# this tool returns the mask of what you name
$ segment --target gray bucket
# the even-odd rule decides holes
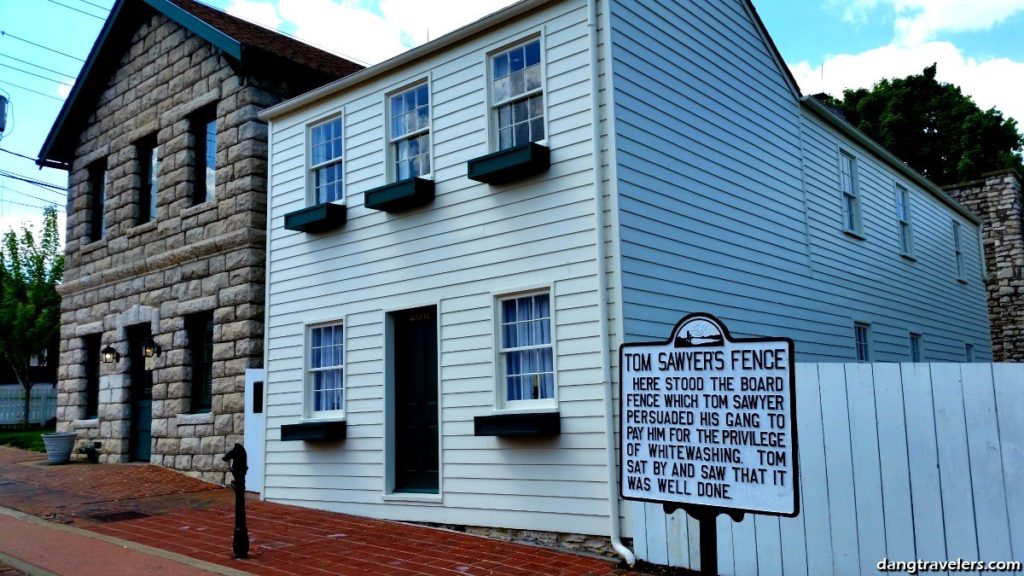
[[[77,434],[72,432],[55,432],[57,433],[43,434],[43,440],[46,450],[49,464],[64,464],[70,462],[70,456],[75,444]]]

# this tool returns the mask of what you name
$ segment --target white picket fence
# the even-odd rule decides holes
[[[761,576],[876,574],[879,560],[948,560],[1019,561],[1024,559],[1024,364],[798,364],[796,374],[801,490],[800,515],[794,518],[747,515],[740,524],[720,515],[717,524],[719,572],[723,575]],[[631,502],[635,550],[639,558],[660,564],[700,568],[698,523],[679,511],[666,517],[660,505]]]
[[[56,416],[57,400],[57,392],[52,384],[35,384],[32,389],[29,418],[30,423],[44,424]],[[23,421],[24,399],[24,389],[19,385],[1,385],[0,390],[0,425],[19,424]]]

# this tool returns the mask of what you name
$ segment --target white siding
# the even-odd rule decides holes
[[[584,2],[564,2],[542,9],[506,26],[275,121],[272,131],[268,295],[268,386],[266,498],[375,517],[585,533],[607,532],[607,495],[596,290],[587,25]],[[441,401],[441,506],[383,499],[385,470],[384,323],[386,311],[433,304],[438,306]],[[514,441],[473,435],[473,417],[492,414],[495,404],[494,295],[538,286],[551,288],[561,433],[556,438]],[[551,167],[546,174],[505,186],[483,185],[466,179],[466,161],[488,152],[486,93],[486,53],[537,32],[542,33]],[[423,77],[430,79],[435,200],[423,208],[392,214],[365,209],[362,192],[385,183],[384,93]],[[280,441],[280,425],[301,421],[303,406],[303,329],[310,322],[345,320],[348,439],[329,445]],[[283,215],[306,205],[305,126],[332,113],[344,114],[348,222],[339,230],[315,236],[283,229]]]
[[[684,314],[700,311],[719,315],[737,335],[783,335],[793,338],[801,362],[855,359],[853,322],[871,323],[873,360],[910,360],[910,331],[924,334],[924,360],[962,361],[965,342],[974,343],[977,360],[991,358],[976,227],[962,219],[968,283],[956,282],[952,248],[952,210],[897,176],[894,170],[812,118],[798,102],[742,0],[709,3],[615,2],[612,6],[612,50],[624,332],[625,340],[661,340]],[[865,240],[858,240],[842,233],[838,167],[839,146],[858,157]],[[897,181],[911,189],[916,262],[900,258],[893,186]]]

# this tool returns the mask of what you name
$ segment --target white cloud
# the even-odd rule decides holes
[[[270,2],[255,0],[231,0],[225,9],[227,13],[270,29],[275,30],[281,25],[282,21],[274,5]]]
[[[1019,97],[1024,91],[1024,63],[1002,58],[981,61],[964,56],[956,46],[948,42],[933,41],[910,47],[892,44],[857,54],[844,54],[828,57],[821,67],[814,67],[804,61],[790,67],[804,94],[824,92],[837,96],[846,88],[869,88],[879,80],[917,74],[933,63],[937,63],[937,80],[957,85],[983,109],[993,107],[1024,124],[1024,99]]]
[[[935,39],[942,32],[975,32],[989,30],[1016,13],[1024,10],[1024,1],[1020,0],[831,0],[828,5],[840,7],[843,11],[843,19],[849,22],[862,23],[869,21],[872,12],[880,7],[889,7],[895,16],[894,29],[896,43],[912,46]]]

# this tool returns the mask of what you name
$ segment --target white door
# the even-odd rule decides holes
[[[244,445],[248,460],[248,471],[246,475],[246,490],[254,492],[262,492],[264,482],[265,418],[264,409],[265,403],[264,380],[264,371],[260,369],[246,369],[245,392],[244,437]]]

